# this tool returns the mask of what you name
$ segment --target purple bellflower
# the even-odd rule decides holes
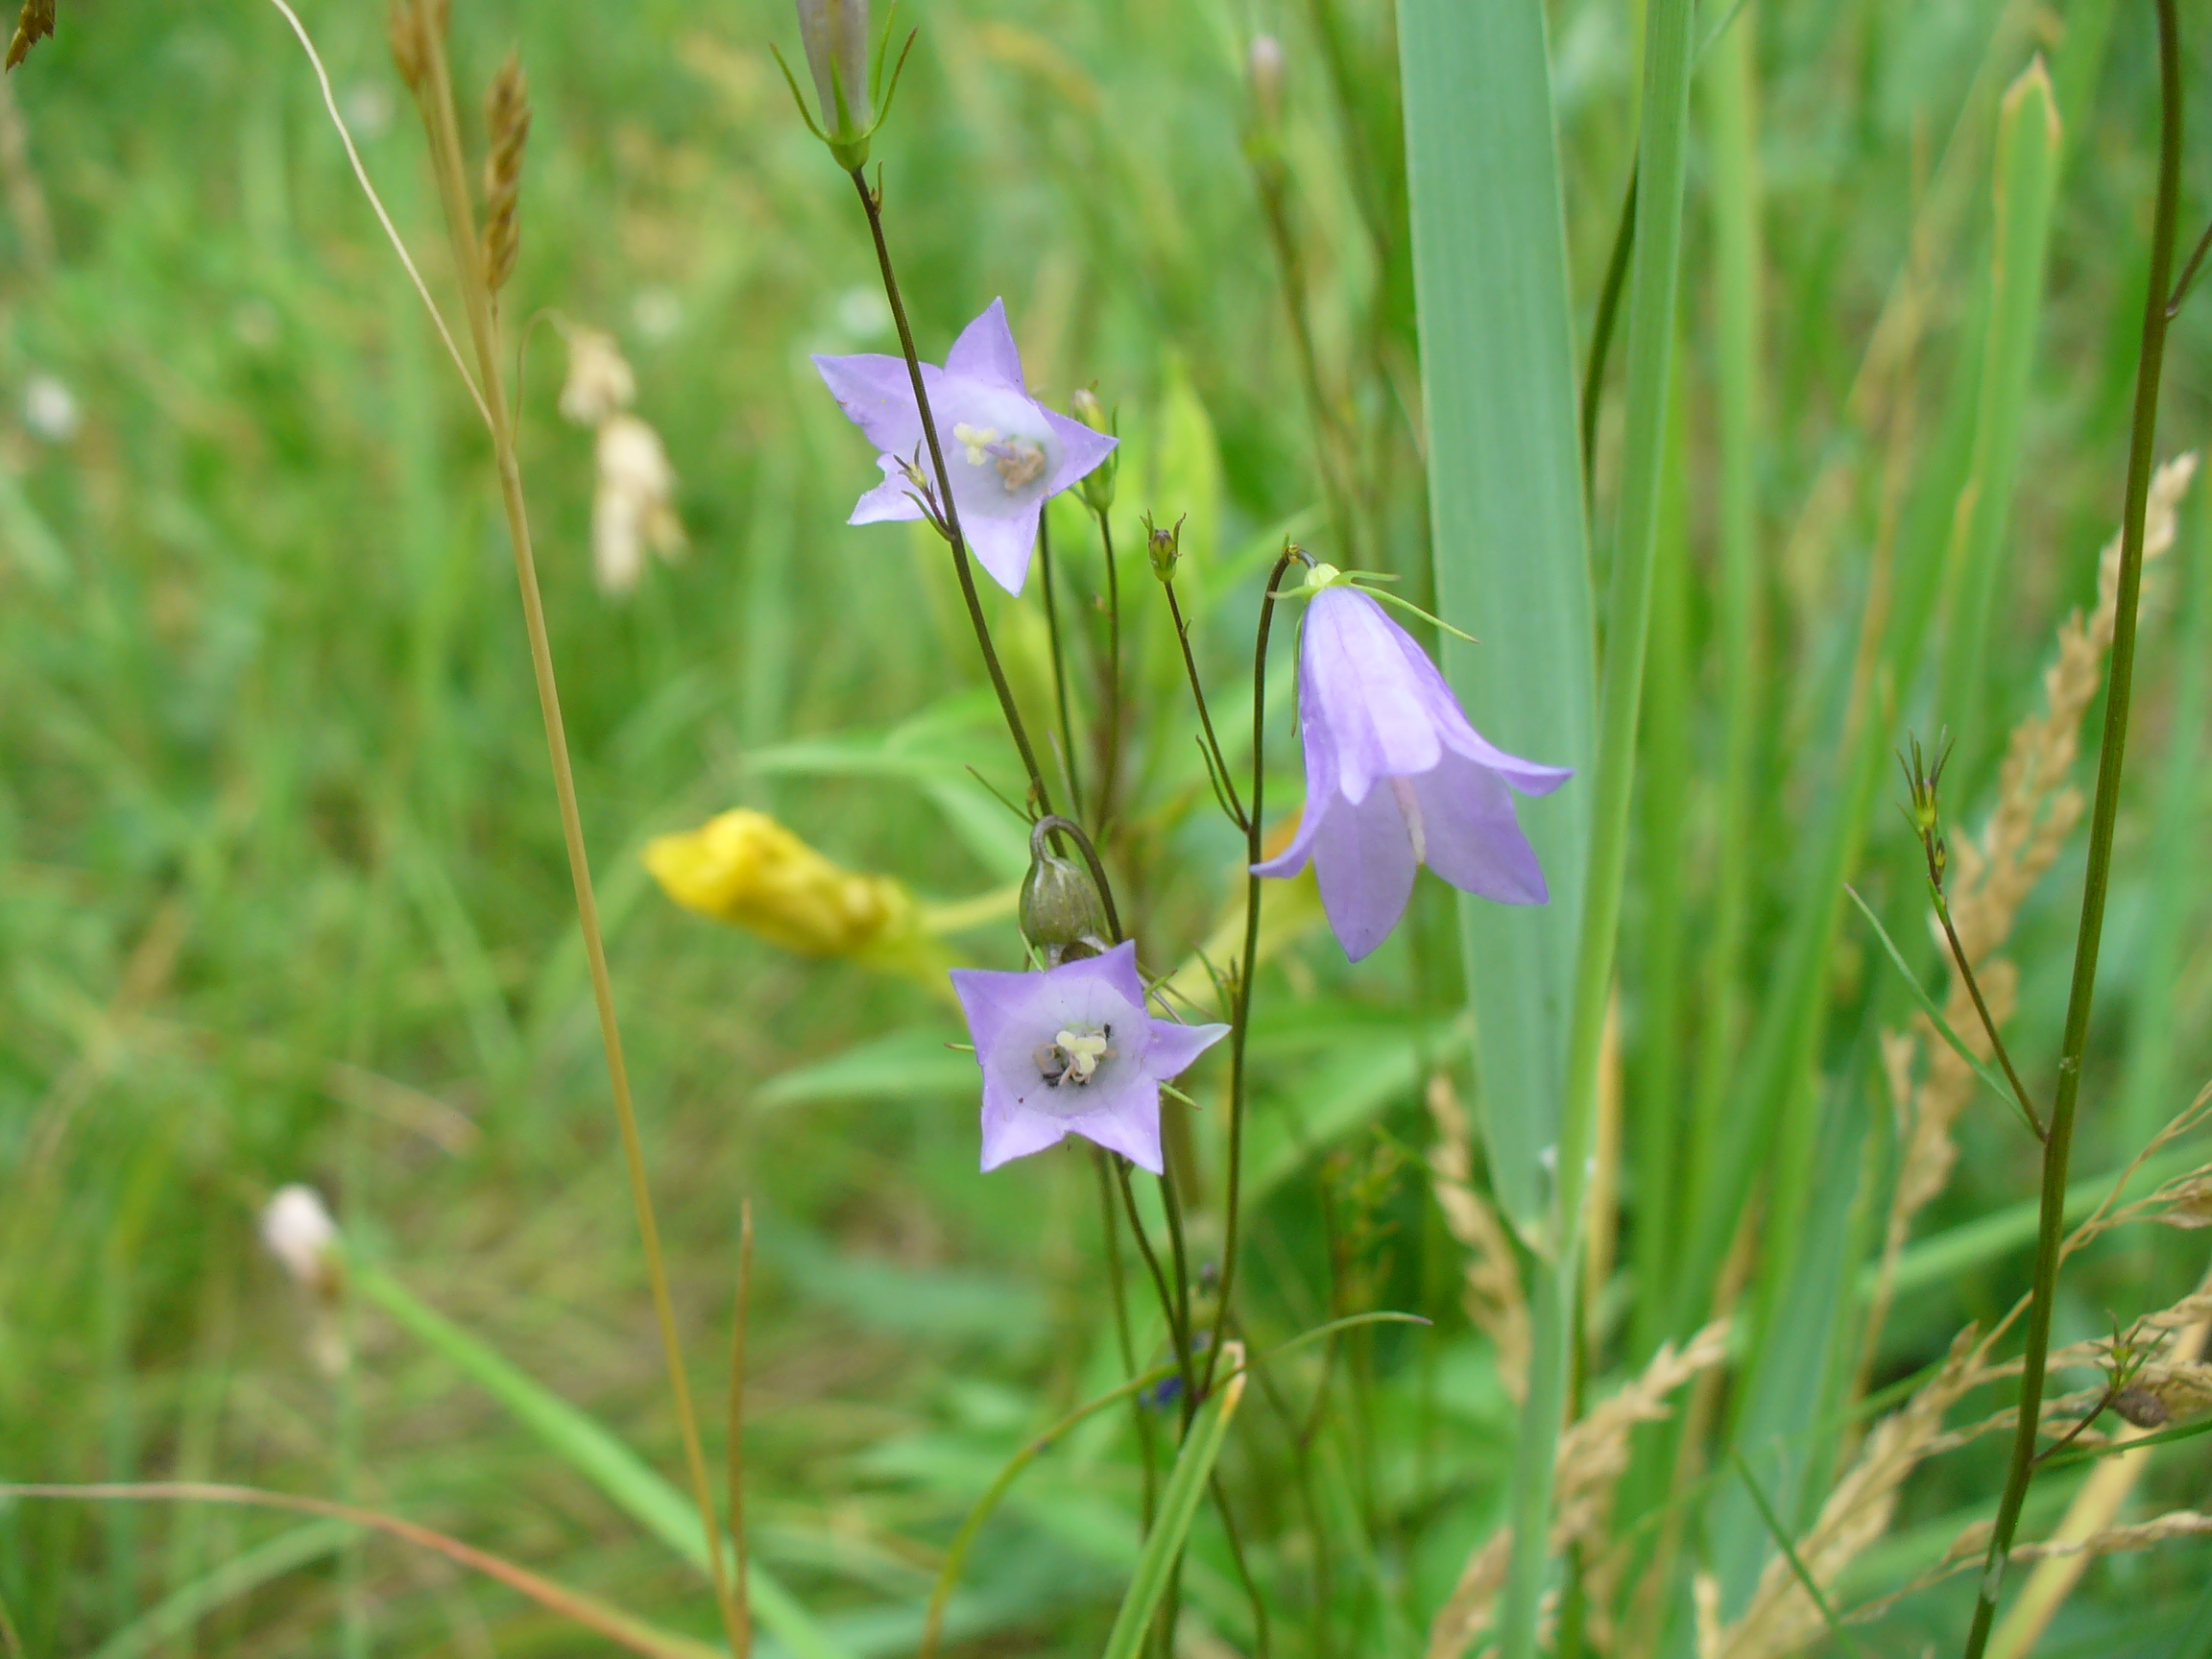
[[[1506,903],[1544,903],[1549,892],[1535,854],[1518,823],[1510,790],[1546,795],[1572,776],[1571,770],[1529,762],[1497,749],[1475,731],[1434,663],[1375,599],[1322,566],[1314,574],[1326,582],[1310,600],[1302,633],[1298,689],[1308,793],[1297,833],[1280,856],[1252,867],[1263,877],[1294,877],[1311,858],[1329,922],[1351,960],[1358,961],[1378,947],[1403,915],[1421,863],[1457,888]]]
[[[1160,1083],[1180,1073],[1231,1028],[1224,1024],[1187,1025],[1147,1016],[1133,943],[1125,942],[1101,955],[1070,961],[1045,972],[953,971],[951,976],[971,1031],[983,1079],[981,1168],[985,1171],[1054,1145],[1072,1132],[1159,1175],[1164,1169],[1160,1134]]]
[[[963,535],[987,572],[1011,594],[1022,589],[1045,499],[1076,484],[1107,458],[1118,441],[1046,408],[1029,396],[1001,301],[997,300],[956,338],[942,368],[925,364],[922,373]],[[907,363],[899,355],[860,354],[846,356],[814,355],[813,361],[843,411],[878,447],[885,482],[860,495],[850,524],[920,518],[923,482],[935,489]]]

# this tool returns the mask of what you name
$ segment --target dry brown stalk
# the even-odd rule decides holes
[[[2084,796],[2067,779],[2079,755],[2080,720],[2102,685],[2102,664],[2115,627],[2121,540],[2116,534],[2100,554],[2097,607],[2086,618],[2077,609],[2058,629],[2056,658],[2044,674],[2045,709],[2013,728],[2001,770],[1998,804],[1980,835],[1955,838],[1948,901],[1961,947],[1974,967],[1993,1021],[2002,1025],[2013,1009],[2019,977],[2012,962],[1993,954],[2008,936],[2022,902],[2055,861],[2084,808]],[[1879,1285],[1871,1306],[1864,1350],[1870,1355],[1887,1316],[1893,1269],[1917,1214],[1946,1187],[1958,1153],[1951,1130],[1979,1085],[1973,1070],[1918,1018],[1910,1037],[1893,1033],[1883,1053],[1903,1119],[1905,1150],[1887,1221]],[[2176,540],[2177,507],[2199,465],[2195,453],[2183,453],[2160,467],[2150,484],[2143,554],[2147,563],[2168,553]],[[1992,1054],[1964,979],[1953,963],[1945,1014],[1954,1030],[1984,1060]],[[1925,1073],[1916,1088],[1909,1084],[1914,1046],[1928,1053]]]
[[[487,286],[495,297],[511,277],[518,255],[518,197],[523,157],[531,124],[527,80],[517,54],[511,53],[494,77],[487,97],[486,222],[482,235]]]
[[[1556,1555],[1575,1544],[1599,1541],[1608,1522],[1618,1481],[1627,1466],[1632,1431],[1640,1424],[1661,1420],[1670,1415],[1669,1397],[1686,1382],[1719,1364],[1727,1357],[1729,1321],[1721,1318],[1699,1330],[1681,1351],[1663,1344],[1640,1376],[1607,1398],[1566,1431],[1561,1438],[1555,1459],[1556,1503],[1550,1545]],[[1491,1623],[1510,1558],[1511,1535],[1502,1527],[1476,1548],[1453,1594],[1431,1625],[1427,1659],[1456,1659]],[[1606,1599],[1593,1596],[1594,1608]]]
[[[387,16],[389,43],[397,69],[411,93],[420,93],[426,69],[425,48],[417,9],[412,0],[391,0]]]
[[[1956,1337],[1944,1365],[1901,1409],[1879,1423],[1868,1436],[1857,1459],[1834,1488],[1810,1530],[1796,1544],[1797,1560],[1824,1590],[1833,1584],[1847,1565],[1887,1528],[1902,1482],[1931,1453],[1938,1439],[1944,1414],[1977,1381],[1984,1347],[1972,1326]],[[1777,1553],[1767,1565],[1743,1615],[1723,1629],[1709,1648],[1700,1643],[1700,1659],[1770,1659],[1807,1645],[1826,1628],[1824,1618],[1785,1556]]]
[[[1493,1342],[1502,1383],[1517,1405],[1525,1399],[1531,1342],[1529,1314],[1509,1237],[1496,1211],[1473,1186],[1470,1124],[1447,1075],[1439,1071],[1430,1082],[1426,1098],[1438,1134],[1428,1154],[1432,1189],[1450,1232],[1469,1250],[1462,1299],[1469,1318]]]

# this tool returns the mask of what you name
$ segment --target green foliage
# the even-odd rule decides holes
[[[1590,596],[1650,539],[1658,557],[1580,1382],[1586,1406],[1727,1301],[1742,1319],[1725,1387],[1639,1434],[1612,1525],[1686,1642],[1690,1574],[1718,1573],[1730,1615],[1799,1538],[1866,1425],[1862,1407],[2001,1314],[2027,1283],[2033,1146],[1977,1095],[1943,1193],[1916,1217],[1891,1277],[1894,1310],[1869,1346],[1885,1221],[1905,1153],[1883,1035],[1915,1029],[1949,968],[1928,930],[1917,849],[1888,813],[1889,753],[1949,722],[1978,759],[1944,802],[1957,837],[1978,834],[1996,801],[2007,731],[2040,708],[2056,627],[2095,597],[2094,552],[2113,531],[2140,285],[2152,64],[2136,10],[2076,0],[1705,9],[1688,154],[1672,411],[1600,409],[1586,517],[1574,392],[1642,113],[1641,7],[931,0],[892,121],[872,141],[925,356],[1004,294],[1033,381],[1059,406],[1094,383],[1126,439],[1113,524],[1135,705],[1118,875],[1150,970],[1213,1018],[1201,950],[1240,938],[1240,839],[1214,812],[1140,518],[1186,515],[1178,593],[1232,769],[1248,766],[1251,621],[1284,536],[1405,580],[1397,590],[1483,641],[1442,642],[1475,723],[1501,745],[1583,770],[1526,811],[1555,900],[1541,911],[1461,903],[1429,877],[1399,937],[1356,972],[1313,917],[1310,891],[1271,888],[1252,1048],[1238,1315],[1253,1352],[1381,1307],[1435,1326],[1336,1331],[1215,1398],[1177,1453],[1176,1403],[1107,1409],[1063,1436],[974,1534],[947,1651],[1097,1653],[1166,1598],[1177,1526],[1184,1628],[1244,1648],[1256,1632],[1207,1479],[1219,1480],[1284,1659],[1414,1653],[1478,1544],[1507,1511],[1517,1418],[1428,1177],[1436,1081],[1476,1084],[1472,1187],[1525,1229],[1542,1221],[1598,763],[1600,638]],[[282,20],[257,0],[71,9],[0,99],[0,1470],[11,1480],[235,1479],[419,1518],[694,1640],[716,1634],[606,1097],[494,484],[466,397],[355,187]],[[484,82],[517,45],[538,98],[505,309],[518,374],[521,450],[587,827],[696,1390],[717,1467],[739,1202],[761,1218],[745,1437],[760,1652],[911,1653],[942,1553],[1009,1461],[1130,1374],[1102,1287],[1093,1176],[1078,1154],[977,1176],[972,1063],[949,1005],[927,988],[772,948],[674,909],[641,871],[652,836],[737,805],[771,810],[842,865],[896,875],[949,931],[949,951],[999,967],[1019,963],[1017,777],[939,546],[890,527],[846,528],[866,447],[829,403],[805,353],[891,349],[864,227],[767,51],[795,42],[788,8],[457,0],[454,55],[471,126]],[[596,1639],[393,1543],[230,1507],[0,1504],[0,1607],[28,1653],[597,1651]],[[2207,944],[2212,514],[2152,570],[2104,975],[2083,1089],[2083,1215],[2212,1066]],[[615,334],[638,382],[636,410],[663,439],[690,554],[609,600],[592,575],[593,440],[557,412],[562,334],[540,312]],[[363,155],[443,303],[437,204],[376,7],[306,7]],[[2202,1551],[2176,1547],[2090,1569],[2040,1652],[2203,1652]],[[1827,1589],[1838,1613],[1886,1595],[1986,1515],[1995,1486],[1984,1444],[1930,1463],[1906,1487],[1887,1541]],[[2067,1266],[2062,1339],[2166,1306],[2202,1277],[2202,1233],[2130,1228]],[[2018,966],[2013,1056],[2047,1088],[2064,994],[2080,836],[2028,895],[1999,953]],[[323,1187],[365,1262],[335,1306],[301,1292],[255,1238],[255,1214],[280,1184]],[[1052,526],[1075,727],[1094,730],[1106,577],[1095,529],[1071,500]],[[1241,80],[1247,30],[1278,31],[1286,63],[1279,228],[1262,202]],[[1201,1265],[1219,1252],[1225,1063],[1196,1070],[1187,1232]],[[2176,320],[2165,452],[2203,442],[2212,299]],[[987,597],[1033,733],[1056,730],[1043,610]],[[1861,1636],[1870,1652],[1949,1650],[1965,1599],[1955,1583],[1904,1601]],[[1269,831],[1298,801],[1289,628],[1278,628],[1267,717]],[[2177,1436],[2141,1479],[2143,1513],[2192,1501],[2208,1455]],[[1167,1353],[1166,1333],[1121,1221],[1136,1371]],[[2082,1471],[2031,1494],[2027,1537],[2056,1526]],[[2200,1138],[2163,1150],[2128,1196],[2203,1164]],[[1286,271],[1303,292],[1313,363],[1286,325]],[[2038,48],[2052,84],[2004,102]],[[2191,179],[2204,178],[2212,123],[2193,118]]]

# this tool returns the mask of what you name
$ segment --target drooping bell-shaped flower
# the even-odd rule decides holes
[[[1118,440],[1047,409],[1029,396],[1001,301],[997,300],[956,338],[943,368],[925,364],[921,371],[949,476],[953,507],[966,541],[987,571],[1010,593],[1022,592],[1045,499],[1079,482],[1113,452]],[[860,496],[850,524],[921,518],[923,487],[935,490],[934,476],[907,365],[899,355],[814,356],[814,363],[844,412],[878,447],[884,482]]]
[[[1341,581],[1314,593],[1303,623],[1298,687],[1308,794],[1296,836],[1278,857],[1253,867],[1262,877],[1293,877],[1311,859],[1331,926],[1353,961],[1371,953],[1396,925],[1408,902],[1417,867],[1425,863],[1451,885],[1501,902],[1545,903],[1549,892],[1535,854],[1518,823],[1512,793],[1546,795],[1572,776],[1572,770],[1527,761],[1497,749],[1473,729],[1441,674],[1414,639],[1369,595]]]
[[[1132,943],[1125,942],[1099,956],[1076,959],[1044,972],[952,971],[951,977],[967,1019],[982,1077],[982,1170],[1049,1147],[1075,1133],[1158,1175],[1164,1170],[1160,1134],[1160,1083],[1180,1073],[1230,1030],[1225,1024],[1186,1025],[1148,1016]]]

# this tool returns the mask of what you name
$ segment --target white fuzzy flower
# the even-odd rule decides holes
[[[668,561],[682,555],[687,541],[672,502],[677,479],[659,436],[642,419],[617,412],[600,423],[596,446],[598,482],[593,513],[593,544],[598,583],[604,592],[618,596],[633,591],[641,576],[647,548]]]
[[[319,1292],[327,1290],[334,1284],[333,1256],[339,1231],[320,1193],[310,1187],[295,1183],[280,1189],[271,1199],[261,1214],[262,1240],[297,1283]]]

